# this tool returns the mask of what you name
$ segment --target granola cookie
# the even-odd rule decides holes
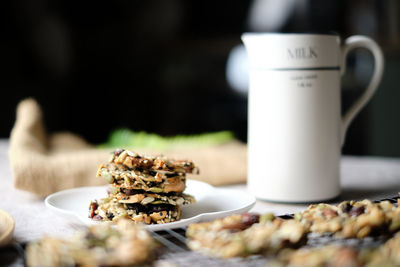
[[[341,245],[327,245],[322,247],[304,248],[293,250],[292,249],[281,251],[273,263],[275,267],[282,266],[294,267],[303,266],[315,267],[320,266],[341,266],[356,267],[360,266],[377,267],[385,266],[390,267],[400,266],[400,233],[398,233],[393,237],[380,246],[373,248],[364,248],[358,249],[354,247]]]
[[[97,177],[102,177],[110,184],[116,187],[130,189],[139,189],[156,193],[183,192],[185,188],[186,177],[185,173],[175,173],[138,169],[130,169],[123,165],[119,165],[114,163],[101,164],[97,172]]]
[[[139,203],[121,203],[115,200],[108,198],[104,198],[97,201],[92,201],[89,206],[89,217],[97,221],[117,221],[121,219],[130,219],[136,223],[153,224],[157,224],[173,222],[179,220],[181,215],[181,210],[179,205],[165,204],[149,204],[143,205]]]
[[[151,261],[154,257],[157,244],[150,234],[140,226],[136,225],[131,221],[127,220],[120,220],[115,228],[108,224],[104,224],[92,226],[84,231],[79,231],[72,239],[61,239],[53,237],[45,237],[38,241],[29,243],[26,249],[27,261],[27,266],[35,267],[70,266],[95,267],[96,266],[126,266],[139,265]]]
[[[123,149],[117,149],[112,155],[110,159],[110,163],[120,164],[127,167],[131,169],[136,168],[152,170],[161,171],[175,172],[180,173],[198,173],[198,170],[195,165],[192,161],[185,160],[181,160],[169,159],[165,157],[161,156],[148,156],[140,155],[135,152]]]
[[[316,248],[303,248],[296,250],[289,250],[283,251],[279,254],[278,259],[274,262],[276,267],[280,266],[295,267],[307,266],[307,267],[336,266],[355,267],[362,266],[359,256],[358,251],[351,247],[340,246],[336,245],[330,245]]]
[[[344,201],[337,206],[326,204],[318,204],[310,205],[307,210],[295,214],[295,219],[300,222],[308,228],[310,232],[319,233],[334,233],[336,236],[346,238],[362,238],[371,235],[397,232],[400,228],[400,208],[388,201],[383,201],[379,203],[374,203],[369,200],[362,201]]]
[[[394,237],[390,239],[384,244],[376,249],[370,250],[365,250],[360,252],[360,258],[364,265],[369,267],[396,266],[400,266],[400,233],[397,233]]]
[[[275,217],[271,214],[260,215],[247,213],[245,214],[228,216],[222,219],[218,219],[211,222],[193,224],[188,227],[186,234],[188,238],[188,247],[193,250],[210,255],[220,257],[227,258],[240,256],[243,257],[255,254],[267,254],[274,253],[285,247],[290,247],[299,244],[305,237],[306,231],[303,225],[293,220],[283,220]]]

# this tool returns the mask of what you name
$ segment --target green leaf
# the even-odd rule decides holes
[[[125,128],[114,130],[110,135],[108,140],[104,143],[97,146],[100,148],[120,148],[124,147],[141,148],[145,148],[163,150],[174,147],[202,147],[222,144],[233,140],[234,136],[232,132],[228,131],[222,131],[210,133],[205,133],[194,135],[178,135],[170,137],[163,137],[157,134],[144,132],[145,131],[135,132]]]

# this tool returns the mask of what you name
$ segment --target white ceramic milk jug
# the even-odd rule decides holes
[[[368,102],[375,91],[382,77],[384,61],[381,49],[372,39],[364,36],[351,36],[342,43],[339,36],[335,34],[291,34],[269,33],[244,33],[242,38],[248,54],[250,73],[248,129],[248,190],[260,199],[281,202],[311,202],[331,199],[340,195],[340,163],[341,149],[348,126],[363,106]],[[366,90],[347,112],[341,118],[341,76],[345,70],[346,56],[349,50],[360,47],[370,50],[375,60],[375,66],[372,78]]]

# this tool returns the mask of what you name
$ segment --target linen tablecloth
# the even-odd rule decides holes
[[[44,235],[70,236],[74,232],[74,228],[68,223],[45,207],[43,199],[36,196],[30,193],[13,188],[12,174],[10,170],[8,155],[8,150],[9,144],[7,138],[0,141],[0,192],[1,198],[0,205],[0,209],[4,209],[14,217],[16,224],[14,238],[17,242],[25,242],[37,239]],[[363,157],[346,156],[342,157],[341,172],[342,194],[336,202],[346,199],[360,200],[365,198],[374,199],[379,199],[396,196],[400,189],[400,159],[383,158],[375,157]],[[306,205],[295,205],[270,203],[261,201],[258,201],[252,211],[261,213],[268,212],[273,212],[278,215],[297,212],[306,208]],[[222,187],[242,191],[246,191],[246,186],[243,184]]]

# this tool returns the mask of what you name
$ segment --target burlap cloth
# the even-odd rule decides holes
[[[47,134],[43,122],[41,108],[34,99],[26,99],[19,103],[17,110],[16,122],[11,132],[9,156],[15,187],[19,189],[26,190],[41,196],[45,196],[57,191],[74,187],[105,184],[103,180],[95,176],[98,166],[108,160],[111,150],[97,149],[78,136],[70,133],[63,133]],[[188,178],[200,180],[215,185],[220,185],[244,182],[246,180],[247,156],[246,145],[237,141],[233,141],[222,145],[192,149],[188,148],[182,149],[170,149],[161,153],[166,156],[178,159],[192,159],[200,169],[200,175],[188,175]],[[134,148],[138,153],[157,154],[161,152]]]

